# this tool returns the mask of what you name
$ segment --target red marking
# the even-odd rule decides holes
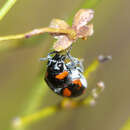
[[[63,91],[63,96],[64,96],[68,97],[71,96],[71,91],[67,88],[66,87]]]
[[[60,80],[65,78],[68,74],[68,73],[69,72],[65,71],[63,72],[58,75],[56,75],[56,78]]]
[[[82,85],[82,84],[80,80],[78,79],[71,82],[74,84],[79,85],[79,89]]]

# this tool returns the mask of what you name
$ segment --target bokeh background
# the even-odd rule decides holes
[[[130,0],[103,0],[95,7],[95,16],[93,21],[95,34],[86,41],[80,40],[73,46],[72,52],[73,56],[83,58],[85,59],[84,65],[87,67],[99,54],[112,55],[113,60],[104,64],[90,77],[88,87],[89,89],[95,87],[97,82],[101,80],[105,82],[106,87],[104,92],[100,96],[95,107],[82,107],[72,110],[68,110],[60,112],[43,120],[41,120],[31,125],[30,130],[93,130],[119,130],[130,116],[130,56],[130,19],[129,15],[130,11]],[[42,56],[46,56],[52,46],[54,40],[50,35],[46,38],[36,37],[36,39],[15,41],[7,41],[12,43],[21,42],[25,43],[25,46],[21,46],[17,48],[3,51],[0,52],[0,130],[5,130],[9,129],[11,120],[27,109],[25,104],[26,104],[29,98],[29,96],[33,88],[37,81],[37,76],[43,64],[37,60]],[[67,19],[83,0],[21,0],[23,1],[18,1],[5,18],[0,23],[0,36],[15,34],[26,32],[32,29],[48,26],[52,18]],[[43,102],[39,109],[44,108],[42,107],[53,105],[59,102],[63,98],[53,93],[48,87],[47,89],[46,96],[43,97]],[[4,4],[5,0],[0,0],[0,8]],[[44,91],[44,87],[40,90]],[[35,43],[35,45],[31,44]]]

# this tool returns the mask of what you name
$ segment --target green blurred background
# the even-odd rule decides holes
[[[95,34],[86,41],[80,40],[73,47],[72,52],[73,56],[83,58],[85,59],[84,65],[87,67],[99,54],[112,55],[113,60],[104,64],[99,68],[95,74],[92,74],[88,85],[88,89],[95,87],[96,82],[102,80],[104,81],[106,86],[105,90],[98,100],[95,107],[82,107],[72,110],[68,110],[60,112],[52,116],[31,125],[30,130],[100,130],[119,130],[123,126],[125,122],[130,116],[130,88],[129,84],[130,80],[130,62],[129,58],[130,52],[130,19],[129,15],[130,11],[130,0],[103,0],[95,7],[95,16],[93,21],[94,25]],[[42,55],[46,56],[52,46],[53,41],[53,37],[49,36],[43,40],[40,36],[33,39],[28,40],[12,41],[7,41],[12,43],[19,42],[25,42],[26,46],[22,46],[18,48],[4,51],[0,52],[0,122],[0,130],[6,130],[9,128],[11,120],[15,117],[19,115],[23,110],[26,110],[25,104],[37,80],[37,76],[39,72],[42,65],[44,65],[38,60]],[[7,15],[0,23],[0,36],[12,34],[16,34],[26,32],[32,29],[37,28],[48,26],[52,18],[66,19],[70,16],[74,9],[76,9],[83,0],[19,0],[16,4]],[[63,97],[58,96],[52,92],[48,87],[47,89],[47,93],[43,100],[43,104],[38,108],[40,109],[46,106],[54,105],[60,101]],[[5,0],[0,0],[0,8],[4,4]],[[37,44],[31,46],[31,44],[37,42]],[[43,88],[44,91],[44,85]]]

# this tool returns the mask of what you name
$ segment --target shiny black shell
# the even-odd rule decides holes
[[[82,95],[87,87],[87,82],[85,78],[78,68],[79,67],[71,67],[71,65],[64,62],[65,58],[63,55],[56,54],[53,58],[48,60],[47,69],[45,77],[45,80],[48,85],[51,89],[52,90],[59,95],[66,97],[76,97]]]

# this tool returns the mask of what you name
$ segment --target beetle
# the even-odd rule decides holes
[[[68,52],[67,55],[63,55],[57,52],[50,52],[46,58],[40,58],[41,61],[48,60],[47,64],[47,68],[45,76],[45,80],[48,85],[51,89],[52,91],[61,96],[68,97],[76,97],[82,95],[87,87],[87,82],[84,76],[83,75],[83,67],[81,61],[80,61],[76,58],[72,57]],[[50,56],[53,54],[54,54],[54,56]],[[66,61],[69,60],[69,62]]]

